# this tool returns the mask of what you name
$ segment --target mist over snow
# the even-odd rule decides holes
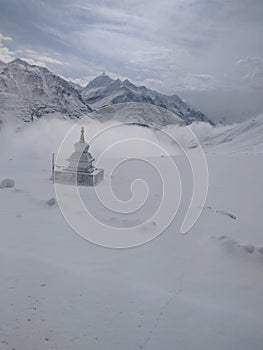
[[[29,350],[52,348],[64,349],[68,347],[81,350],[87,347],[95,350],[123,348],[157,350],[174,348],[192,350],[193,346],[199,350],[206,348],[217,350],[224,348],[262,350],[262,299],[263,285],[261,277],[263,257],[262,217],[263,179],[262,157],[252,146],[251,153],[238,151],[249,144],[249,135],[255,135],[256,130],[261,130],[261,117],[250,124],[216,128],[197,123],[191,126],[200,139],[209,140],[206,150],[209,173],[209,188],[207,200],[200,217],[192,229],[185,235],[180,235],[180,228],[190,202],[193,188],[191,168],[185,164],[179,148],[165,136],[164,132],[143,127],[125,125],[117,128],[112,122],[105,124],[91,120],[84,123],[87,142],[93,134],[109,128],[91,144],[90,150],[96,157],[113,143],[125,138],[144,138],[169,150],[179,170],[183,189],[179,211],[172,222],[159,237],[135,249],[105,249],[82,239],[68,224],[60,211],[53,185],[50,179],[51,153],[57,151],[65,136],[73,127],[68,156],[73,150],[73,145],[79,138],[81,122],[77,126],[71,121],[41,119],[17,131],[8,127],[2,129],[0,135],[0,180],[11,177],[15,182],[15,187],[0,189],[1,223],[0,246],[2,286],[0,290],[1,321],[0,336],[3,349],[24,347]],[[132,181],[141,177],[148,183],[149,194],[144,206],[130,215],[106,210],[97,199],[93,188],[80,188],[81,199],[98,220],[108,227],[126,228],[136,226],[152,216],[162,203],[162,177],[141,162],[129,161],[117,169],[112,178],[113,189],[118,197],[125,201],[130,199]],[[170,133],[185,141],[185,127],[174,126],[169,128]],[[136,233],[146,237],[159,226],[151,220],[146,227]],[[145,155],[144,150],[129,148],[123,150],[128,154]],[[221,138],[228,133],[238,138],[233,148],[231,141]],[[156,154],[161,166],[159,170],[165,170],[166,158]],[[174,207],[176,198],[171,198],[170,209]],[[82,220],[81,213],[76,212],[78,220]],[[118,152],[110,154],[118,158]]]
[[[190,147],[192,139],[185,135],[185,127],[174,125],[167,127],[159,128],[150,128],[134,125],[119,123],[114,121],[102,123],[93,119],[85,118],[77,123],[72,120],[62,120],[54,118],[55,119],[41,119],[35,122],[17,130],[11,125],[7,125],[1,130],[0,145],[0,153],[2,158],[13,157],[27,157],[31,158],[44,157],[48,157],[57,152],[65,136],[70,132],[70,137],[72,149],[75,142],[79,141],[80,129],[82,125],[85,127],[85,133],[86,141],[91,143],[91,152],[97,157],[113,144],[126,139],[144,139],[163,148],[166,153],[173,155],[180,153],[180,150],[176,143],[176,141],[182,144],[183,147]],[[191,128],[201,143],[205,139],[211,139],[229,129],[231,126],[221,126],[213,127],[206,123],[192,123]],[[142,148],[134,149],[134,145],[130,149],[126,142],[127,154],[133,152],[139,156],[146,152]],[[116,148],[110,156],[118,157],[118,151]],[[148,155],[154,155],[151,150]],[[156,156],[162,154],[161,150]]]
[[[154,154],[152,149],[149,149],[148,156],[159,156],[165,153],[172,155],[181,154],[180,145],[187,149],[192,146],[194,141],[187,129],[190,128],[201,145],[205,146],[205,149],[210,149],[217,139],[219,143],[227,140],[225,136],[227,133],[231,134],[233,139],[238,135],[249,128],[250,123],[255,124],[254,119],[242,124],[220,125],[213,127],[209,124],[200,122],[193,123],[188,127],[173,125],[161,128],[149,128],[137,125],[125,124],[113,121],[103,123],[89,118],[85,118],[77,123],[72,120],[55,119],[42,119],[18,129],[14,129],[13,125],[6,125],[1,129],[0,146],[1,159],[24,157],[50,159],[52,152],[56,153],[68,133],[71,140],[68,143],[68,156],[73,150],[74,145],[79,139],[81,125],[85,126],[85,133],[86,141],[90,144],[92,153],[96,158],[104,152],[114,144],[129,139],[142,139],[157,145],[161,150]],[[143,155],[147,156],[147,150],[139,148],[140,146],[134,148],[134,144],[130,145],[127,141],[122,147],[126,147],[127,154],[133,154],[138,157]],[[113,149],[108,154],[109,157],[118,157],[124,151],[119,152],[117,147]],[[252,136],[248,132],[246,142],[252,141]],[[237,141],[237,146],[242,147],[242,142]],[[261,121],[261,116],[257,119]],[[261,147],[260,143],[257,147]]]
[[[213,127],[205,123],[194,123],[189,127],[174,125],[159,130],[136,125],[118,125],[114,122],[103,123],[85,117],[76,124],[73,120],[41,119],[16,130],[10,125],[5,125],[0,131],[0,180],[9,179],[14,181],[14,187],[0,189],[0,246],[2,286],[0,290],[0,339],[3,349],[24,347],[28,350],[72,348],[82,350],[87,347],[95,350],[121,348],[158,350],[174,348],[192,350],[193,346],[199,350],[206,348],[216,350],[224,348],[262,350],[262,300],[263,284],[260,278],[263,260],[262,211],[263,185],[262,154],[258,151],[262,145],[262,115],[252,120],[235,125]],[[115,195],[124,202],[132,199],[132,184],[137,179],[142,179],[147,183],[149,192],[143,206],[129,215],[105,208],[98,199],[93,187],[79,188],[81,199],[91,214],[109,230],[117,228],[123,230],[150,221],[143,229],[137,228],[135,234],[146,239],[160,226],[152,217],[163,206],[163,180],[168,174],[174,186],[178,186],[175,174],[167,172],[168,157],[163,150],[170,154],[179,171],[182,184],[182,197],[175,218],[159,237],[144,245],[131,249],[106,249],[84,240],[72,229],[62,214],[50,176],[52,152],[57,153],[65,137],[69,134],[69,143],[65,150],[64,165],[80,135],[81,125],[85,127],[86,142],[90,142],[90,152],[98,159],[113,143],[117,145],[109,154],[109,166],[112,159],[124,154],[128,159],[118,167],[111,177],[112,189]],[[187,234],[182,235],[180,229],[191,201],[193,189],[193,173],[183,153],[166,132],[191,152],[195,152],[195,145],[187,133],[190,127],[204,146],[209,172],[209,187],[207,200],[196,223]],[[159,169],[154,169],[140,159],[149,156],[158,161]],[[147,140],[149,146],[135,148],[129,139]],[[82,212],[76,211],[73,198],[68,198],[78,222],[83,221]],[[105,165],[105,179],[98,185],[102,190],[109,179],[108,169]],[[101,231],[90,232],[92,226],[86,225],[86,232],[100,237]],[[176,198],[172,196],[168,204],[173,214]],[[134,154],[139,161],[129,159]],[[128,141],[117,146],[123,139]]]

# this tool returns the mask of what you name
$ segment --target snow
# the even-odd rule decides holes
[[[96,111],[90,114],[90,117],[100,121],[116,120],[121,122],[140,123],[145,125],[158,127],[172,124],[181,125],[185,124],[179,116],[170,111],[160,107],[144,103],[134,102],[128,102],[124,103],[120,103],[100,108]]]
[[[233,152],[252,153],[261,153],[263,149],[263,142],[262,138],[263,128],[263,115],[258,116],[247,120],[242,123],[230,126],[218,127],[219,132],[212,137],[203,138],[203,145],[212,147],[217,146],[217,151],[222,150],[222,153],[225,153],[227,147],[228,153]]]
[[[260,136],[262,123],[248,129],[250,122],[228,128],[233,141],[223,142],[223,132],[217,130],[205,140],[210,179],[207,202],[200,218],[191,231],[184,235],[180,235],[180,227],[191,196],[192,186],[191,172],[182,155],[175,151],[173,156],[180,171],[183,188],[183,194],[180,208],[175,220],[159,237],[144,245],[131,249],[106,249],[85,241],[73,231],[63,218],[58,205],[48,205],[49,200],[55,198],[54,187],[50,179],[50,159],[71,124],[65,121],[50,121],[32,125],[17,133],[2,129],[0,144],[0,180],[9,177],[15,179],[15,187],[0,191],[0,260],[1,285],[0,290],[0,349],[33,350],[51,349],[98,350],[104,349],[197,350],[247,349],[262,350],[263,303],[262,254],[263,240],[262,229],[263,167]],[[113,178],[113,188],[123,200],[129,198],[130,180],[142,175],[140,162],[133,161],[119,168]],[[95,214],[115,226],[130,225],[145,218],[138,212],[131,217],[115,215],[112,211],[106,215],[94,200],[95,194],[93,188],[82,188],[81,195],[88,205],[94,206]],[[161,199],[160,178],[153,173],[151,167],[143,167],[143,174],[149,184],[150,200],[143,215],[149,216]]]

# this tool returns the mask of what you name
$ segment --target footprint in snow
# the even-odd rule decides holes
[[[234,247],[238,249],[241,249],[248,254],[259,253],[263,255],[263,247],[258,247],[252,244],[242,244],[238,242],[230,237],[225,235],[224,235],[217,237],[212,237],[215,238],[221,241],[228,247]]]
[[[211,206],[207,206],[202,209],[209,211],[210,211],[216,214],[222,215],[228,217],[233,220],[237,220],[237,216],[229,212],[222,210],[214,210]]]

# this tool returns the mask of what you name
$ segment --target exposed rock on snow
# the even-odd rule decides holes
[[[252,244],[242,244],[238,242],[230,237],[225,235],[221,235],[223,236],[215,237],[219,240],[224,242],[228,247],[232,246],[233,247],[239,248],[246,252],[250,254],[257,252],[263,254],[263,247],[258,247]]]
[[[51,197],[51,198],[47,200],[47,205],[50,206],[54,206],[56,203],[56,199],[53,197]]]
[[[2,180],[0,184],[0,187],[1,189],[6,188],[11,188],[15,186],[15,181],[12,179],[7,178],[3,180]]]
[[[256,247],[254,245],[248,244],[240,244],[242,245],[237,245],[242,248],[247,252],[250,253],[253,253],[255,251]]]
[[[211,206],[208,206],[204,207],[204,209],[212,212],[216,214],[222,215],[230,218],[234,220],[237,220],[237,216],[233,214],[223,210],[214,210]]]
[[[220,210],[216,210],[216,213],[219,214],[226,216],[234,220],[238,219],[237,218],[236,216],[226,211]]]

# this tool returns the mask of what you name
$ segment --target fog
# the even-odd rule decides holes
[[[123,146],[128,155],[132,154],[136,157],[142,155],[155,156],[159,156],[165,153],[175,155],[180,152],[179,144],[183,147],[189,147],[193,141],[191,136],[189,136],[189,127],[171,126],[160,129],[143,127],[134,125],[122,124],[114,122],[114,121],[103,123],[87,118],[76,123],[70,120],[67,121],[58,119],[48,120],[42,119],[36,122],[16,130],[11,126],[6,125],[1,131],[0,138],[0,152],[2,159],[8,158],[27,157],[51,159],[52,153],[57,153],[63,141],[67,140],[65,151],[65,157],[74,151],[73,145],[79,140],[81,126],[85,127],[85,138],[86,142],[90,143],[90,151],[96,158],[108,149],[114,144],[122,143],[121,153],[116,147],[110,151],[110,157],[117,157],[121,154],[123,155]],[[200,142],[207,138],[212,138],[230,127],[228,126],[221,126],[213,127],[206,123],[193,123],[190,128]],[[134,142],[129,144],[129,140],[135,140],[133,139],[145,140],[149,147],[142,150],[141,145],[136,147]],[[151,148],[151,144],[159,146],[159,151],[157,152],[157,148]]]

